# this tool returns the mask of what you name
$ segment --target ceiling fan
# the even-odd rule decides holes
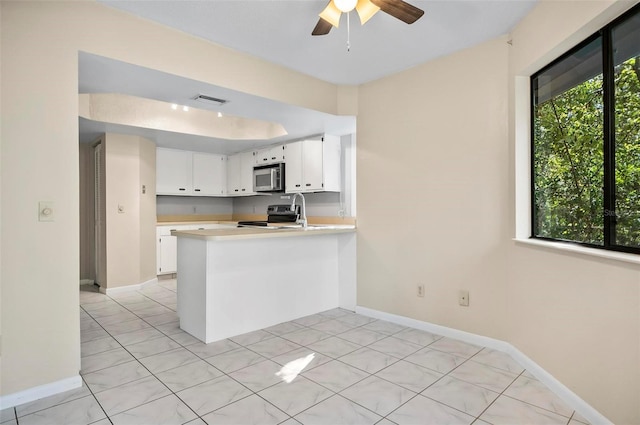
[[[324,35],[328,34],[333,26],[338,27],[340,19],[342,13],[347,13],[351,11],[355,8],[357,10],[362,26],[376,13],[381,10],[406,23],[411,24],[420,18],[424,13],[424,11],[402,0],[330,0],[326,8],[319,14],[320,18],[312,33],[313,36]]]

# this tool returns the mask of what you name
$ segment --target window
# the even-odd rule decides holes
[[[531,77],[532,102],[532,237],[580,243],[590,246],[620,251],[640,253],[640,7],[636,6],[629,12],[536,74]]]

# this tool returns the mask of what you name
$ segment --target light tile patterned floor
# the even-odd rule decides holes
[[[508,356],[496,351],[336,309],[206,345],[180,330],[176,313],[176,280],[161,280],[158,285],[111,297],[97,293],[93,287],[81,287],[82,388],[44,399],[0,411],[0,424],[11,424],[117,424],[151,425],[166,424],[286,424],[383,424],[563,424],[580,425],[587,422]],[[281,379],[283,366],[307,357],[310,362],[290,384]]]

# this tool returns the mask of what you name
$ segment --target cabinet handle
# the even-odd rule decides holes
[[[244,192],[246,190],[244,188],[240,190]]]
[[[276,158],[275,156],[270,159],[274,160],[276,159]]]
[[[233,191],[237,192],[240,190],[236,189]]]
[[[179,188],[179,191],[184,191],[187,189],[183,188]]]
[[[263,161],[267,161],[269,159],[267,158],[263,158]]]
[[[306,184],[307,188],[308,187],[312,185],[309,183]]]
[[[300,184],[296,184],[295,187],[300,187],[301,185]]]
[[[194,189],[194,191],[198,192],[202,191],[199,189]]]

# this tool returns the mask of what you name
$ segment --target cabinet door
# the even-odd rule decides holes
[[[284,161],[284,145],[278,145],[255,151],[255,165],[265,165],[277,163],[280,163]]]
[[[270,158],[271,154],[270,152],[270,148],[266,148],[255,151],[254,164],[258,166],[268,164],[271,162]]]
[[[342,150],[339,136],[325,135],[323,141],[323,191],[340,192],[342,187],[342,167],[341,162]]]
[[[240,172],[241,158],[239,154],[235,154],[228,157],[227,162],[227,195],[239,195],[241,187]]]
[[[323,191],[323,144],[322,140],[307,140],[303,142],[302,157],[303,181],[303,191]]]
[[[279,163],[284,161],[284,145],[276,145],[278,146],[274,146],[269,149],[268,157],[270,162],[273,163]]]
[[[170,149],[158,148],[156,152],[156,194],[183,195],[192,195],[192,152]]]
[[[294,142],[286,145],[285,148],[285,191],[288,193],[293,193],[303,191],[302,166],[302,142]]]
[[[193,195],[207,196],[224,195],[226,188],[226,171],[225,167],[224,156],[220,155],[193,152]]]
[[[177,271],[177,237],[173,236],[160,236],[159,240],[160,246],[159,250],[160,252],[160,260],[158,268],[159,274],[174,273]]]
[[[245,195],[254,193],[253,182],[253,168],[255,163],[254,154],[253,152],[245,152],[240,154],[240,190],[241,194]]]

